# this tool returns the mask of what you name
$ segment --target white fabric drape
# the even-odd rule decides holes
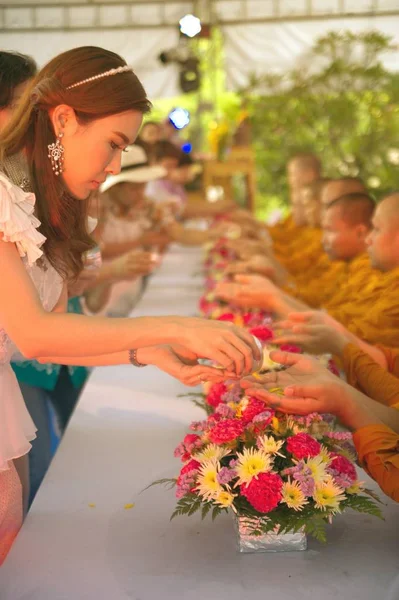
[[[31,55],[41,67],[59,53],[77,46],[91,45],[104,47],[121,55],[128,63],[133,65],[135,71],[143,83],[150,98],[169,97],[179,95],[178,82],[178,74],[175,66],[164,66],[156,59],[161,52],[176,46],[178,42],[178,33],[174,28],[166,27],[158,29],[151,29],[147,28],[131,30],[126,29],[112,30],[99,30],[47,32],[19,32],[1,33],[0,46],[3,50],[12,50]]]
[[[374,17],[345,20],[341,19],[293,22],[233,25],[227,25],[222,27],[225,40],[225,48],[227,81],[229,89],[234,90],[247,85],[249,76],[253,73],[259,76],[269,73],[284,72],[294,67],[296,63],[311,47],[317,38],[331,31],[346,31],[359,32],[369,30],[375,30],[394,37],[393,41],[399,48],[399,17]],[[399,49],[382,57],[384,65],[391,71],[399,70]]]

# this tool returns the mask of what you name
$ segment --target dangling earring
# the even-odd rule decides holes
[[[64,134],[60,132],[57,138],[55,143],[48,145],[48,149],[49,153],[48,156],[51,162],[53,172],[57,175],[57,176],[63,172],[64,150],[61,140]]]

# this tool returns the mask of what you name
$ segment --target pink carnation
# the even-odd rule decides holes
[[[317,456],[320,453],[321,447],[320,443],[316,441],[313,437],[305,433],[299,433],[298,435],[292,436],[287,439],[287,450],[292,454],[298,459],[300,459]]]
[[[206,397],[207,404],[215,408],[222,402],[222,397],[227,391],[227,387],[225,383],[221,382],[220,383],[216,383],[212,385]]]
[[[285,352],[296,353],[302,353],[302,349],[295,345],[291,344],[283,344],[280,346],[280,350]]]
[[[197,460],[191,459],[187,464],[183,466],[180,472],[179,476],[177,480],[177,484],[179,484],[179,479],[184,475],[192,471],[198,471],[201,465]]]
[[[248,424],[258,415],[264,412],[266,408],[266,406],[264,402],[258,399],[251,397],[247,406],[242,413],[242,420],[244,424]]]
[[[257,326],[250,329],[249,331],[252,335],[256,336],[259,340],[264,342],[273,339],[273,331],[269,328],[263,325],[259,326]]]
[[[244,429],[244,424],[240,421],[236,419],[225,419],[216,424],[209,432],[209,437],[210,441],[216,444],[222,444],[230,442],[237,439],[243,433]]]
[[[183,441],[184,447],[185,445],[187,452],[191,452],[196,448],[200,447],[202,444],[200,436],[199,436],[195,434],[187,434],[184,439]]]
[[[220,315],[217,320],[230,322],[234,322],[235,318],[235,315],[232,313],[224,313]]]
[[[241,493],[246,497],[248,501],[258,512],[265,513],[271,512],[275,508],[276,508],[282,497],[281,490],[283,485],[283,481],[279,475],[272,473],[260,473],[257,478],[253,478],[249,484],[241,486]]]
[[[336,474],[342,476],[342,475],[347,476],[353,483],[357,479],[357,475],[356,470],[353,464],[345,457],[336,453],[329,467],[329,471],[334,475]]]

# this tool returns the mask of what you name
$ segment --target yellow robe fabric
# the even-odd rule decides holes
[[[392,429],[382,424],[377,424],[364,427],[355,431],[353,435],[353,440],[358,454],[359,462],[370,475],[379,485],[386,495],[399,502],[399,435],[395,433]]]
[[[313,268],[323,254],[322,241],[322,232],[320,228],[303,228],[300,233],[287,248],[288,254],[280,256],[280,263],[288,270],[291,275],[302,277]]]
[[[379,344],[389,347],[396,347],[399,336],[399,267],[388,273],[380,273],[376,276],[375,272],[371,272],[368,284],[360,277],[360,282],[358,288],[354,288],[348,300],[339,306],[334,306],[337,297],[333,297],[333,302],[324,305],[330,315],[345,326],[348,330],[362,339],[374,345]]]
[[[353,344],[348,344],[344,350],[342,360],[348,383],[375,400],[385,405],[395,408],[399,410],[399,349],[393,349],[378,345],[378,347],[385,355],[387,362],[387,369],[380,366],[366,353],[357,346]]]
[[[297,227],[294,221],[292,214],[289,214],[285,219],[275,225],[268,228],[269,233],[273,243],[277,243],[284,242],[289,235],[295,234]]]

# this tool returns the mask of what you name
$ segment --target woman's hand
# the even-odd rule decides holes
[[[137,250],[133,250],[113,260],[110,266],[115,280],[128,280],[151,273],[157,265],[157,261],[154,256],[154,253]]]
[[[137,360],[143,364],[152,364],[180,381],[187,386],[196,386],[203,382],[209,382],[214,383],[222,381],[227,377],[233,375],[217,368],[199,364],[197,354],[179,345],[161,345],[156,347],[141,348],[137,350]]]
[[[197,318],[177,318],[175,322],[177,327],[176,336],[171,345],[178,343],[198,357],[210,359],[215,362],[228,372],[241,376],[253,372],[256,367],[255,361],[261,361],[261,352],[254,337],[244,329],[226,322],[208,320]]]

